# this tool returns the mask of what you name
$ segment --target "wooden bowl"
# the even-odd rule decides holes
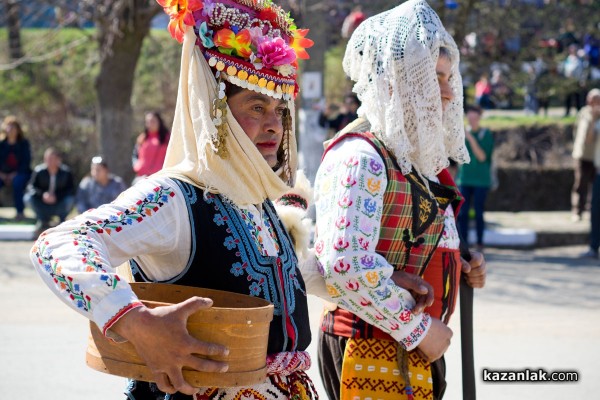
[[[263,381],[266,377],[266,358],[270,323],[273,317],[273,305],[264,299],[223,291],[169,284],[147,283],[132,283],[131,285],[138,298],[147,306],[153,308],[178,303],[194,296],[206,297],[213,299],[213,307],[196,312],[189,317],[187,327],[190,334],[200,340],[221,344],[229,348],[229,355],[225,357],[208,357],[215,360],[229,362],[229,370],[224,373],[213,373],[184,369],[183,375],[187,382],[196,387],[217,387],[250,386]],[[115,343],[105,338],[94,322],[90,322],[91,334],[88,343],[86,362],[89,367],[102,372],[149,382],[153,381],[151,373],[130,343]]]

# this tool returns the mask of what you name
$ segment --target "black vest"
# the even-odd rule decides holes
[[[262,256],[251,233],[255,228],[248,222],[238,208],[218,194],[211,194],[189,184],[175,180],[181,189],[186,201],[191,229],[191,250],[188,263],[180,274],[161,283],[170,283],[228,291],[264,298],[274,304],[274,316],[270,326],[268,349],[269,354],[286,351],[306,350],[311,340],[305,285],[297,267],[297,260],[291,240],[269,199],[262,204],[263,218],[273,228],[279,247],[278,256]],[[130,380],[125,392],[128,399],[143,400],[193,400],[192,396],[176,393],[171,395],[161,392],[154,383]],[[130,265],[136,281],[151,281],[135,261],[131,260]]]
[[[274,317],[270,327],[268,350],[269,354],[285,351],[306,350],[311,340],[305,285],[297,267],[297,258],[290,238],[278,217],[272,203],[268,199],[262,204],[263,218],[275,234],[279,249],[277,256],[263,256],[252,234],[256,228],[249,222],[236,206],[218,194],[207,193],[192,185],[176,180],[182,191],[186,201],[191,229],[191,249],[188,264],[180,274],[163,282],[228,291],[259,297],[265,299],[274,304]],[[140,267],[132,259],[131,266],[136,281],[151,281],[144,274]]]

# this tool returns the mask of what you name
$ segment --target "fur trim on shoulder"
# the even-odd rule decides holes
[[[310,234],[312,221],[306,217],[308,208],[313,199],[313,190],[309,181],[302,170],[297,171],[295,186],[285,194],[275,201],[275,206],[277,213],[293,241],[298,257],[303,257],[307,252],[310,239]]]

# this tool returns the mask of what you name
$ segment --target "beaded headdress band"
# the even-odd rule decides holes
[[[289,14],[270,0],[157,0],[170,17],[169,30],[172,36],[182,43],[184,33],[188,26],[192,26],[197,37],[197,44],[201,49],[208,63],[214,71],[218,80],[224,79],[237,86],[255,91],[279,99],[290,100],[294,98],[297,92],[296,74],[298,66],[298,59],[309,59],[306,49],[313,45],[313,41],[305,37],[309,30],[297,28]]]

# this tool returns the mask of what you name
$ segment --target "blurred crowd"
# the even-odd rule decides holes
[[[17,223],[25,219],[24,211],[27,205],[36,215],[36,229],[38,233],[48,228],[52,219],[56,218],[62,223],[75,208],[80,213],[110,202],[128,187],[122,178],[112,173],[105,158],[100,155],[91,157],[88,174],[76,185],[74,174],[69,166],[63,160],[63,154],[54,147],[45,148],[43,162],[32,168],[32,153],[31,144],[26,136],[21,123],[16,116],[5,117],[1,125],[0,142],[0,191],[9,188],[12,192],[12,203],[16,211],[14,219]],[[144,130],[138,136],[132,151],[132,170],[135,174],[134,182],[158,171],[162,168],[170,135],[169,131],[159,112],[150,112],[145,115]]]
[[[577,112],[584,106],[586,93],[600,82],[600,39],[597,33],[589,32],[580,35],[576,34],[573,20],[566,19],[563,30],[554,38],[540,40],[538,48],[538,55],[535,59],[521,63],[521,80],[511,80],[511,71],[508,65],[502,62],[492,63],[486,71],[480,75],[474,83],[474,97],[475,103],[485,109],[499,108],[503,109],[514,108],[518,101],[517,96],[523,96],[523,107],[528,114],[537,114],[542,111],[547,115],[550,104],[563,106],[565,111],[564,116],[570,116],[573,110]]]

